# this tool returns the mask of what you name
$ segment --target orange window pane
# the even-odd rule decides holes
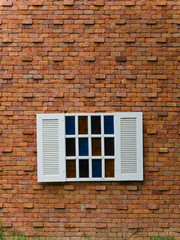
[[[76,161],[74,160],[67,160],[66,163],[66,177],[69,178],[76,178]]]
[[[92,155],[95,156],[101,156],[101,138],[92,138]]]
[[[81,134],[88,134],[88,120],[87,116],[79,116],[78,119],[78,133]]]
[[[105,162],[105,177],[114,177],[114,159],[106,159]]]

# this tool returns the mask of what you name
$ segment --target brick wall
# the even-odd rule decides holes
[[[0,218],[7,232],[18,228],[29,236],[42,233],[44,228],[49,233],[53,232],[64,240],[72,236],[77,240],[81,238],[83,232],[90,233],[99,239],[103,239],[108,231],[112,236],[117,232],[121,233],[132,232],[138,227],[143,227],[142,231],[137,235],[137,239],[147,239],[151,236],[173,235],[180,240],[180,213],[179,209],[180,193],[180,180],[179,176],[180,166],[178,159],[180,131],[178,131],[179,112],[178,106],[180,95],[179,87],[180,65],[179,47],[180,39],[179,30],[180,26],[179,7],[179,0],[160,0],[156,1],[130,0],[48,0],[40,1],[28,0],[2,0],[0,4],[0,62],[0,205]],[[144,182],[106,182],[102,183],[94,182],[43,184],[37,183],[36,122],[36,113],[90,112],[142,111],[144,128]]]

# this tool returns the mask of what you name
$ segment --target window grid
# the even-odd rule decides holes
[[[65,133],[65,138],[75,138],[75,152],[76,150],[75,156],[66,156],[66,161],[71,160],[75,160],[76,162],[76,178],[68,178],[68,180],[85,180],[89,179],[93,180],[97,180],[97,181],[106,179],[105,174],[105,159],[113,159],[115,164],[115,148],[114,151],[114,155],[110,156],[105,156],[105,138],[113,138],[115,142],[115,134],[104,134],[104,128],[105,130],[104,121],[104,117],[107,116],[112,116],[114,122],[114,118],[113,114],[73,114],[71,115],[66,115],[67,117],[70,116],[74,116],[75,118],[75,134],[73,135],[66,135]],[[85,178],[81,178],[80,176],[79,165],[80,167],[79,162],[81,159],[84,160],[88,160],[89,166],[89,177]],[[82,138],[87,138],[88,140],[88,156],[80,156],[79,153],[79,139]],[[79,134],[79,116],[87,116],[88,126],[88,133],[86,134]],[[92,151],[93,151],[92,146],[92,139],[94,138],[100,138],[101,144],[101,155],[99,156],[93,156]],[[101,130],[100,128],[101,132],[100,134],[92,134],[92,118],[90,118],[94,116],[100,117]],[[97,160],[100,159],[101,161],[101,177],[94,177],[93,179],[92,172],[93,172],[92,165],[93,160]],[[115,175],[115,166],[114,169],[114,177],[108,177],[107,180],[114,179]]]

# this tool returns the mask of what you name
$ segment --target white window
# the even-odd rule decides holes
[[[143,157],[142,122],[142,113],[133,112],[135,113],[85,113],[63,114],[37,114],[37,136],[38,170],[38,182],[54,182],[77,181],[139,181],[143,180]]]

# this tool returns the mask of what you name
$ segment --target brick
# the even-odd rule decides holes
[[[95,39],[94,37],[94,42],[97,43],[104,43],[105,41],[106,40],[102,37],[96,37]]]
[[[167,117],[168,115],[168,113],[166,112],[159,112],[156,114],[160,117]]]
[[[64,190],[70,191],[74,191],[75,189],[74,185],[65,185],[64,188]]]
[[[44,41],[44,39],[42,38],[35,38],[31,40],[34,42],[32,43],[43,43]]]
[[[43,79],[43,75],[39,74],[35,75],[33,75],[33,79],[36,80],[42,80]]]
[[[166,223],[159,223],[159,227],[162,228],[169,228],[170,227],[168,222],[164,222]]]
[[[97,95],[95,93],[87,92],[85,95],[85,97],[89,98],[93,98]]]
[[[122,25],[126,24],[126,20],[124,19],[119,19],[117,20],[116,21],[116,25]]]
[[[117,56],[116,58],[116,62],[126,62],[127,61],[127,57],[123,56]]]
[[[159,167],[149,167],[148,170],[150,172],[159,172]]]
[[[57,93],[52,96],[55,98],[63,98],[64,97],[64,93],[62,91],[61,93]]]
[[[167,6],[167,1],[164,1],[160,0],[162,1],[157,1],[156,4],[158,6]]]
[[[33,172],[34,170],[34,166],[24,166],[23,168],[24,172]]]
[[[43,228],[44,227],[44,223],[42,222],[33,222],[33,227],[36,228]]]
[[[168,153],[169,151],[169,149],[167,148],[159,148],[158,151],[160,153]]]
[[[95,77],[95,79],[99,80],[103,80],[107,77],[106,76],[105,74],[96,74]]]
[[[147,129],[147,134],[150,135],[156,135],[157,133],[157,129],[156,129],[152,127]]]
[[[138,189],[138,187],[134,185],[129,185],[128,187],[127,185],[127,190],[132,191],[137,191]]]
[[[98,191],[106,191],[107,187],[104,185],[99,185],[94,188]]]
[[[86,204],[86,209],[96,209],[97,208],[96,204]]]
[[[9,7],[13,6],[13,1],[9,0],[5,1],[2,1],[2,6],[5,7]]]
[[[84,60],[87,62],[94,62],[96,59],[96,57],[94,56],[85,56]]]
[[[69,223],[65,223],[64,226],[66,228],[75,228],[76,227],[74,223],[73,223],[67,222]]]
[[[31,19],[24,19],[22,23],[24,25],[32,25],[33,24],[33,20]]]
[[[61,203],[55,205],[55,209],[65,209],[65,204]]]
[[[0,172],[3,172],[3,166],[0,166]]]
[[[157,20],[151,19],[150,19],[146,21],[146,24],[149,25],[156,25],[157,24]]]
[[[118,92],[120,93],[116,93],[116,97],[125,98],[127,97],[127,93],[125,92]]]
[[[44,185],[40,184],[37,184],[32,186],[33,190],[43,190],[44,189]]]
[[[158,57],[154,56],[149,56],[148,58],[147,56],[147,61],[150,62],[157,62],[158,61]]]
[[[66,6],[73,6],[74,4],[74,0],[64,0],[63,4]]]
[[[158,94],[156,93],[148,93],[148,98],[157,98],[158,96]]]
[[[157,204],[150,204],[148,207],[149,210],[158,210],[159,209],[159,205]]]
[[[94,2],[94,6],[104,6],[105,4],[106,3],[102,0],[95,0]]]
[[[73,74],[69,74],[64,76],[65,80],[71,80],[75,79],[75,75]]]
[[[64,58],[59,56],[55,57],[53,57],[53,61],[56,62],[63,62],[64,60]]]
[[[132,43],[136,42],[136,38],[134,37],[129,37],[125,39],[125,43]]]
[[[170,186],[167,186],[163,185],[165,186],[160,186],[158,187],[159,191],[163,191],[161,192],[165,191],[169,191],[170,190]]]
[[[87,25],[94,25],[95,24],[95,20],[93,19],[86,19],[88,20],[84,20],[84,24]]]
[[[8,221],[10,222],[2,222],[2,227],[5,228],[11,228],[13,226],[12,222]]]
[[[139,228],[139,224],[137,223],[131,223],[129,224],[128,225],[128,229],[135,229]]]
[[[33,98],[34,96],[34,94],[32,93],[23,93],[23,98]]]
[[[12,74],[3,74],[2,79],[10,80],[14,77],[13,76]]]
[[[4,153],[12,153],[13,152],[13,148],[11,147],[6,147],[1,151]]]
[[[2,129],[0,129],[0,136],[2,133]]]
[[[32,203],[24,203],[23,206],[24,209],[30,209],[34,208],[34,204]]]
[[[158,38],[156,39],[156,43],[166,43],[167,42],[167,38],[163,37],[164,38]]]
[[[68,38],[64,38],[63,41],[65,43],[74,43],[75,41],[73,38],[69,37]]]
[[[178,55],[177,60],[180,61],[180,56],[179,57]]]
[[[56,25],[63,25],[64,24],[64,20],[58,19],[60,20],[55,19],[57,20],[53,20],[53,24]]]
[[[2,39],[2,43],[12,43],[13,41],[14,40],[10,37],[3,37]]]
[[[42,6],[43,5],[43,1],[40,0],[36,1],[38,0],[33,0],[32,3],[33,6]]]
[[[137,78],[137,76],[133,75],[127,75],[127,80],[136,80]]]
[[[22,59],[23,62],[32,62],[33,61],[33,57],[31,56],[23,56]]]
[[[96,223],[96,228],[99,229],[106,229],[107,228],[107,224],[103,223]]]
[[[120,204],[117,206],[117,210],[127,210],[128,208],[129,207],[125,204]]]
[[[4,208],[3,207],[3,203],[0,203],[0,209]]]
[[[11,190],[13,188],[11,184],[3,184],[2,187],[3,190]]]
[[[131,6],[135,6],[136,4],[136,2],[134,1],[125,1],[125,5],[129,7]]]

